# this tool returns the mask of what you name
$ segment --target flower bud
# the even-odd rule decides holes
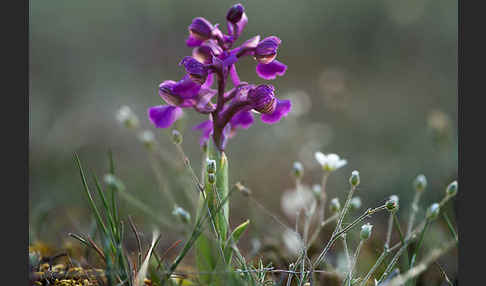
[[[353,197],[350,201],[350,207],[352,210],[356,210],[360,208],[362,204],[360,197]]]
[[[330,202],[330,207],[329,205],[331,212],[336,213],[334,212],[339,212],[341,208],[341,206],[338,198],[333,198]]]
[[[294,162],[292,171],[294,176],[298,179],[300,179],[303,175],[304,170],[303,165],[299,162]]]
[[[386,207],[389,211],[394,211],[398,210],[399,204],[398,205],[399,201],[398,196],[394,195],[393,195],[391,196],[390,196],[389,200],[385,203]]]
[[[208,181],[210,185],[211,183],[211,185],[215,184],[216,180],[216,177],[214,173],[209,173],[208,176]]]
[[[458,182],[456,181],[454,181],[448,185],[446,189],[446,195],[450,197],[452,197],[456,195],[458,190]]]
[[[145,148],[151,149],[154,147],[155,143],[155,138],[154,134],[150,131],[149,130],[145,130],[138,134],[138,139],[147,147]]]
[[[207,159],[207,170],[208,174],[215,174],[216,172],[216,162],[215,160]]]
[[[320,185],[318,184],[314,184],[312,187],[312,191],[315,197],[320,198],[322,193],[322,189]]]
[[[191,218],[190,214],[187,211],[180,207],[176,205],[173,210],[172,214],[176,217],[182,222],[186,224],[187,224],[190,222]]]
[[[238,23],[241,19],[243,15],[244,11],[244,7],[240,4],[234,4],[228,11],[226,17],[226,19],[230,22],[234,24]]]
[[[172,129],[172,139],[173,143],[177,145],[181,144],[183,139],[182,135],[178,130],[174,129],[173,131]]]
[[[138,127],[139,123],[138,117],[134,114],[130,107],[126,106],[122,106],[118,111],[116,115],[117,120],[128,128],[134,128]]]
[[[350,184],[354,187],[358,186],[360,182],[360,179],[359,172],[355,170],[354,171],[353,170],[349,179]]]
[[[368,223],[366,224],[364,224],[361,228],[360,236],[361,240],[366,240],[371,236],[373,225],[372,225]]]
[[[430,220],[433,220],[437,218],[439,214],[440,210],[440,205],[438,203],[434,203],[427,209],[426,214],[426,218]]]
[[[419,174],[414,181],[413,185],[414,185],[415,190],[419,192],[423,191],[426,187],[427,186],[427,182],[426,178],[423,174]]]

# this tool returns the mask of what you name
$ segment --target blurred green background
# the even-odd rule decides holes
[[[449,0],[354,0],[266,1],[243,1],[249,22],[242,36],[243,40],[257,34],[263,37],[276,35],[282,39],[278,59],[288,65],[287,74],[269,83],[276,86],[278,97],[293,99],[293,112],[280,123],[271,127],[258,121],[249,130],[240,132],[229,143],[227,152],[230,162],[231,182],[244,181],[261,204],[281,217],[280,197],[284,191],[293,187],[290,171],[293,161],[301,161],[305,167],[304,184],[320,183],[321,172],[312,154],[317,151],[337,153],[348,160],[348,165],[334,174],[329,181],[329,197],[344,197],[348,187],[347,179],[352,169],[360,170],[362,184],[359,193],[365,207],[377,206],[393,193],[399,195],[405,219],[413,195],[412,182],[418,173],[426,174],[429,184],[420,206],[426,206],[441,199],[446,185],[457,177],[457,1]],[[120,106],[127,105],[138,115],[142,128],[154,131],[164,151],[177,155],[166,130],[155,130],[146,119],[146,108],[160,103],[157,91],[158,84],[166,79],[179,80],[185,71],[176,64],[192,50],[184,45],[188,27],[193,17],[202,16],[225,27],[225,13],[234,2],[218,1],[107,0],[103,1],[30,1],[30,179],[29,198],[31,225],[43,240],[54,242],[62,240],[67,231],[81,231],[90,225],[88,205],[81,190],[79,175],[72,159],[73,152],[78,152],[85,165],[100,177],[108,170],[106,151],[113,150],[118,174],[129,191],[156,211],[169,216],[172,208],[160,194],[147,152],[134,133],[121,126],[115,117]],[[249,236],[279,235],[264,222],[272,222],[243,199],[234,199],[232,203],[232,221],[236,223],[249,216],[261,218],[252,225]],[[184,136],[183,148],[199,173],[201,154],[197,134],[189,129],[204,118],[194,112],[188,112],[178,126]],[[246,58],[239,63],[240,79],[254,83],[265,83],[255,75],[255,61]],[[133,214],[140,225],[151,225],[153,221],[121,202],[125,212]],[[181,191],[176,180],[187,173],[166,178],[172,181],[171,190],[177,194]],[[373,219],[379,231],[384,229],[385,215]],[[443,241],[448,235],[443,229],[437,239]],[[457,271],[453,261],[447,270]]]

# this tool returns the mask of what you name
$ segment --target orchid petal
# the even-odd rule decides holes
[[[284,117],[290,112],[291,108],[291,104],[290,100],[277,100],[277,104],[274,112],[270,114],[262,114],[261,119],[264,122],[268,124],[273,124],[279,122],[282,117]]]
[[[202,131],[202,134],[200,138],[200,144],[201,146],[205,144],[210,138],[213,132],[213,121],[211,120],[206,120],[208,121],[204,121],[197,125],[193,127],[193,130],[198,130]]]
[[[174,106],[166,105],[161,105],[159,106],[153,106],[148,109],[148,116],[151,122],[158,128],[166,128],[171,126],[182,114],[182,109],[178,107]]]
[[[286,65],[276,60],[273,61],[267,64],[261,63],[257,64],[256,71],[259,76],[264,79],[269,80],[275,79],[278,74],[278,76],[282,76],[285,74],[287,67]]]

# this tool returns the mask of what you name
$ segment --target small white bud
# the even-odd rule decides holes
[[[359,185],[360,181],[359,171],[355,170],[354,171],[353,170],[349,179],[350,184],[355,187]]]
[[[427,210],[426,214],[426,218],[430,220],[433,220],[437,218],[439,214],[440,210],[440,205],[437,203],[433,203]]]
[[[294,162],[293,165],[292,174],[298,179],[302,178],[304,172],[304,168],[302,164],[303,163],[298,162]]]
[[[145,148],[151,149],[154,147],[155,143],[155,138],[154,134],[150,131],[148,130],[144,130],[138,134],[138,139],[147,147]]]
[[[386,208],[390,211],[394,211],[398,210],[399,205],[399,201],[398,196],[394,195],[392,195],[386,203]]]
[[[104,176],[104,180],[105,184],[112,188],[116,190],[124,190],[125,188],[125,187],[121,180],[119,179],[115,176],[111,174],[107,174]]]
[[[312,187],[312,193],[313,193],[315,197],[320,198],[322,193],[322,189],[320,185],[318,184],[314,184]]]
[[[446,189],[446,195],[450,197],[452,197],[456,195],[458,190],[458,182],[456,181],[454,181],[448,185]]]
[[[185,224],[187,224],[190,222],[191,218],[190,214],[187,211],[180,207],[176,205],[175,205],[174,209],[172,213],[172,214]]]
[[[414,184],[413,184],[416,191],[420,192],[424,190],[425,189],[427,185],[427,181],[425,176],[423,174],[419,174],[414,181]]]
[[[361,208],[362,202],[360,198],[361,197],[353,197],[350,201],[350,207],[352,210],[356,210]]]
[[[133,112],[129,106],[122,106],[118,111],[116,115],[117,120],[128,128],[134,128],[138,127],[139,123],[138,117]]]
[[[373,225],[372,225],[368,223],[366,224],[364,224],[361,228],[360,236],[361,240],[366,240],[371,236]]]
[[[336,213],[334,212],[339,212],[341,208],[341,206],[338,198],[333,198],[330,202],[330,207],[329,205],[331,212]]]
[[[173,130],[172,131],[172,140],[174,144],[178,145],[182,143],[183,138],[182,134],[177,130],[175,129]]]

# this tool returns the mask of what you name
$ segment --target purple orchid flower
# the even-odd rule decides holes
[[[224,34],[219,28],[218,24],[213,25],[207,20],[200,17],[194,18],[188,29],[189,33],[186,43],[189,47],[193,47],[192,56],[185,57],[179,64],[184,67],[186,74],[179,82],[169,80],[161,83],[159,87],[159,95],[168,105],[153,106],[148,109],[148,116],[151,122],[158,128],[168,128],[178,119],[182,116],[184,108],[192,108],[200,113],[208,115],[210,119],[203,121],[192,129],[201,131],[200,144],[205,144],[212,137],[216,146],[220,151],[224,150],[228,139],[233,137],[238,129],[248,129],[254,122],[254,115],[259,114],[263,122],[269,124],[277,123],[291,111],[291,102],[287,100],[281,100],[276,97],[274,86],[265,84],[255,85],[240,81],[236,68],[236,64],[241,57],[251,56],[257,61],[256,72],[262,79],[271,80],[286,73],[287,66],[276,60],[278,48],[282,41],[277,37],[271,36],[260,40],[260,36],[256,36],[244,42],[240,46],[232,47],[239,38],[248,22],[244,7],[240,4],[236,4],[229,9],[226,16],[228,34]],[[234,87],[226,92],[229,77]],[[211,87],[216,80],[217,90]]]

